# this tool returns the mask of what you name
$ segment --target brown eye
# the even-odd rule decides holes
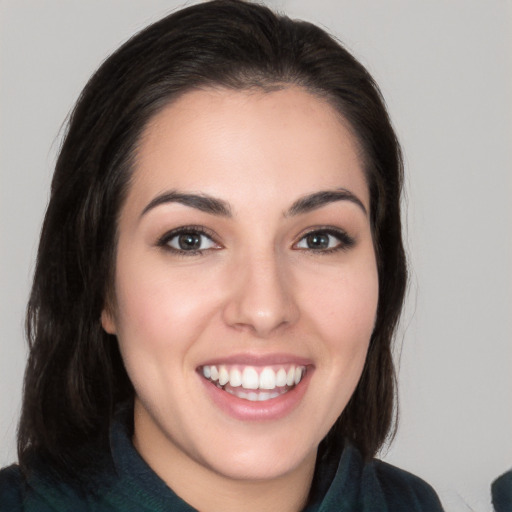
[[[183,234],[175,237],[178,248],[185,251],[190,250],[199,250],[201,247],[202,237],[203,236],[195,233],[189,233]]]
[[[211,249],[217,249],[221,247],[213,240],[211,236],[199,228],[183,227],[184,228],[179,228],[168,233],[159,240],[158,245],[171,251],[183,254],[196,254]]]
[[[353,246],[355,242],[353,238],[349,236],[346,232],[336,229],[319,229],[308,233],[299,240],[295,247],[302,250],[308,250],[316,252],[329,252],[339,250],[347,249]]]
[[[309,249],[325,249],[329,248],[330,242],[330,238],[335,238],[330,235],[326,233],[313,233],[306,236],[305,239],[306,244]]]

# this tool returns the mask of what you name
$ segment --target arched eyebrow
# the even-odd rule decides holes
[[[232,217],[230,205],[224,200],[204,194],[183,193],[175,191],[168,191],[157,196],[148,203],[141,213],[141,217],[151,210],[163,204],[176,202],[199,210],[209,214],[225,217]],[[334,190],[320,191],[302,197],[295,201],[289,209],[284,214],[285,217],[294,216],[306,213],[322,207],[330,203],[341,201],[349,201],[357,205],[367,216],[367,211],[361,200],[354,194],[346,189],[341,188]]]
[[[363,211],[366,216],[368,215],[366,208],[360,199],[354,194],[348,190],[343,188],[316,192],[302,197],[295,201],[289,209],[285,212],[285,216],[293,216],[306,213],[320,208],[330,203],[341,201],[349,201],[357,205]]]
[[[232,217],[231,209],[228,203],[220,199],[203,194],[183,193],[175,191],[169,191],[155,197],[143,210],[141,214],[141,217],[151,210],[158,206],[168,203],[179,203],[199,210],[210,214],[225,217]]]

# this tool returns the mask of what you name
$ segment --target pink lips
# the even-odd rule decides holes
[[[243,421],[267,421],[280,419],[291,413],[300,403],[308,387],[314,369],[311,360],[286,354],[277,354],[260,356],[251,354],[241,354],[213,360],[206,362],[198,368],[198,375],[205,387],[205,391],[218,408],[230,416]],[[277,367],[282,366],[287,368],[291,366],[303,367],[307,369],[299,383],[285,389],[279,387],[280,392],[271,392],[272,398],[261,401],[253,401],[236,395],[240,394],[245,396],[245,392],[233,394],[226,391],[216,382],[211,381],[204,377],[200,370],[206,366],[234,366],[239,367],[248,366],[260,369],[264,367]],[[261,389],[254,392],[249,391],[248,394],[262,393]]]

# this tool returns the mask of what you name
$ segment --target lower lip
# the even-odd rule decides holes
[[[214,384],[198,374],[208,394],[216,405],[223,411],[233,418],[246,421],[263,421],[276,420],[284,417],[291,413],[300,403],[303,398],[309,384],[311,377],[312,371],[309,367],[299,384],[289,391],[275,398],[264,401],[250,401],[231,394],[219,388]]]

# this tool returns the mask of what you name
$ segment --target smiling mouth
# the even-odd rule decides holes
[[[288,392],[300,383],[306,372],[306,365],[283,365],[259,367],[255,366],[227,365],[206,365],[199,368],[200,375],[217,387],[238,398],[250,401],[265,401],[274,399]]]

